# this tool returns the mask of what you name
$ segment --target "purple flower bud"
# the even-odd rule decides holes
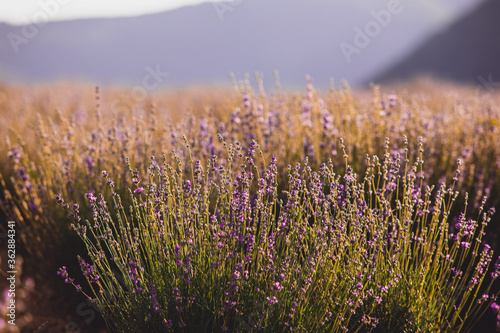
[[[500,304],[499,306],[496,302],[493,302],[491,305],[491,309],[496,312],[499,312],[500,308]]]
[[[90,156],[85,159],[85,160],[87,163],[88,168],[89,170],[93,168],[93,161],[91,157]]]
[[[278,301],[276,297],[277,296],[272,296],[274,297],[269,298],[271,297],[266,297],[266,298],[270,305],[278,303]]]

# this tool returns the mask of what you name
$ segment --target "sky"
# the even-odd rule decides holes
[[[0,22],[16,25],[30,24],[38,22],[42,20],[67,20],[83,18],[133,16],[158,12],[169,10],[184,6],[193,5],[209,1],[207,0],[146,0],[126,2],[122,0],[0,0]],[[480,0],[448,0],[450,8],[462,10],[479,1]],[[245,0],[226,0],[234,3],[238,3]],[[211,0],[214,2],[223,0]]]
[[[158,12],[173,9],[184,6],[199,4],[208,0],[146,0],[126,2],[122,0],[0,0],[0,22],[18,25],[33,23],[39,20],[65,20],[80,18],[102,17],[133,16]]]

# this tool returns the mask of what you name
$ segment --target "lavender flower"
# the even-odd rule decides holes
[[[63,278],[65,279],[65,283],[73,283],[74,281],[74,279],[70,278],[68,273],[66,269],[66,266],[62,266],[57,272],[57,275],[59,275]]]

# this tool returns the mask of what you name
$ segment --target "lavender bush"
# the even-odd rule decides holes
[[[234,146],[222,143],[227,150],[226,163],[221,163],[215,154],[204,166],[199,160],[187,159],[188,170],[176,153],[160,162],[152,158],[146,175],[130,168],[133,186],[128,190],[132,205],[125,207],[111,180],[112,175],[103,170],[103,182],[107,183],[112,199],[109,205],[102,194],[88,193],[86,197],[92,210],[92,219],[80,222],[77,205],[73,207],[74,228],[86,244],[90,260],[78,259],[89,288],[76,284],[63,266],[58,273],[96,303],[112,331],[125,332],[146,331],[207,332],[260,331],[345,332],[464,331],[497,297],[489,288],[500,273],[499,262],[489,271],[492,254],[490,246],[481,243],[485,227],[494,211],[482,212],[477,220],[466,219],[461,215],[455,232],[451,233],[448,218],[453,204],[459,194],[454,188],[460,172],[460,160],[451,184],[442,183],[439,188],[423,186],[423,159],[418,158],[412,165],[408,158],[408,145],[405,138],[404,155],[391,156],[387,138],[383,160],[375,156],[366,156],[367,167],[360,177],[346,162],[345,174],[337,174],[331,160],[314,170],[307,159],[287,168],[288,184],[287,189],[279,190],[277,176],[278,162],[274,156],[263,170],[256,163],[259,146],[254,140],[249,151],[242,151],[239,141]],[[239,170],[233,173],[232,165],[237,165]]]

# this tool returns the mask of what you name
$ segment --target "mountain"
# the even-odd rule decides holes
[[[489,0],[483,3],[469,14],[453,24],[437,33],[421,45],[407,57],[403,59],[390,69],[375,77],[374,82],[384,82],[409,79],[421,75],[430,75],[444,79],[474,84],[487,89],[500,87],[500,44],[498,38],[500,31],[500,0]]]
[[[133,17],[49,22],[44,25],[14,26],[0,23],[0,77],[3,81],[28,83],[62,79],[77,79],[99,84],[125,83],[149,90],[158,86],[175,87],[194,84],[229,83],[228,73],[233,71],[239,80],[247,73],[262,72],[267,85],[274,85],[273,71],[278,70],[284,86],[303,86],[305,75],[310,73],[317,85],[326,87],[331,77],[338,81],[345,78],[352,85],[365,81],[407,53],[413,46],[454,19],[460,11],[452,0],[393,1],[377,0],[367,2],[363,0],[262,0],[236,1],[222,3],[205,3],[156,14]],[[468,6],[461,0],[462,9]]]

